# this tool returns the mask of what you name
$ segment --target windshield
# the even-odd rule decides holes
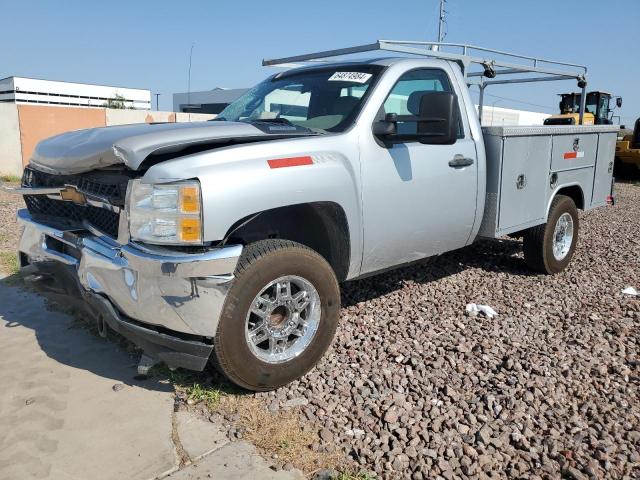
[[[340,133],[350,127],[361,108],[368,92],[384,67],[376,65],[349,65],[336,67],[289,73],[285,72],[274,76],[257,85],[224,109],[216,119],[220,120],[254,122],[283,122],[306,128]]]

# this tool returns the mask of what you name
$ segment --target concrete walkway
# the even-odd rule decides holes
[[[0,479],[109,479],[122,478],[143,480],[166,477],[185,479],[208,478],[257,478],[290,479],[300,478],[299,472],[274,472],[251,446],[242,442],[230,443],[219,427],[183,412],[174,413],[172,388],[154,379],[135,380],[135,361],[113,342],[93,336],[68,315],[47,310],[43,297],[29,291],[0,284],[0,387]],[[180,460],[192,464],[178,472]]]

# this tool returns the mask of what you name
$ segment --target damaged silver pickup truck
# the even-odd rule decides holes
[[[341,283],[471,244],[477,237],[524,236],[525,263],[541,273],[559,273],[569,264],[578,238],[578,209],[586,210],[613,202],[612,171],[617,126],[519,127],[481,127],[468,87],[515,81],[525,74],[575,81],[584,89],[586,68],[540,60],[518,64],[472,56],[467,45],[462,54],[430,49],[416,42],[379,41],[371,45],[263,62],[267,65],[314,62],[273,75],[226,108],[214,121],[188,124],[144,124],[91,129],[63,134],[40,142],[15,193],[23,194],[27,208],[17,215],[24,229],[18,248],[23,271],[43,286],[81,297],[94,313],[101,333],[111,329],[134,341],[144,352],[141,369],[161,360],[169,366],[202,370],[211,358],[230,380],[249,390],[269,390],[296,379],[315,365],[330,345],[339,320]],[[316,60],[378,49],[414,56],[325,63]],[[490,80],[505,72],[510,80]]]

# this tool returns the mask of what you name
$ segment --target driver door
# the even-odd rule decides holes
[[[364,241],[362,274],[384,269],[462,247],[469,243],[476,213],[477,173],[477,157],[475,145],[465,121],[461,120],[457,141],[451,145],[430,145],[417,142],[417,122],[398,123],[398,133],[402,134],[402,139],[384,143],[378,139],[365,139],[361,144],[362,191],[364,226]],[[447,72],[438,68],[424,68],[406,72],[398,79],[381,108],[380,117],[388,113],[403,115],[418,115],[421,94],[431,91],[444,91],[457,93]],[[466,167],[454,159],[465,159]]]

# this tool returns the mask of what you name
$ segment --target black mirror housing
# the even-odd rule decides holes
[[[420,113],[417,123],[417,133],[419,142],[425,144],[432,144],[449,145],[455,143],[457,139],[459,120],[459,109],[457,95],[450,92],[428,92],[422,95],[420,103]]]
[[[617,97],[616,100],[616,104],[617,108],[621,108],[622,106],[622,97]]]
[[[372,129],[374,135],[380,137],[389,137],[395,135],[397,132],[397,115],[394,113],[387,113],[384,119],[374,123]]]

